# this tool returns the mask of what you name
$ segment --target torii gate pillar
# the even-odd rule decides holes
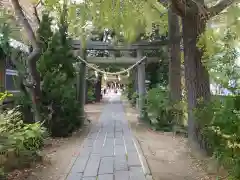
[[[144,114],[145,98],[146,93],[145,80],[145,76],[146,78],[145,71],[145,62],[143,62],[137,66],[137,75],[138,79],[137,77],[138,87],[138,104],[139,118],[142,119],[144,118]],[[143,58],[143,54],[142,50],[137,50],[137,57],[140,61],[141,58]]]
[[[87,71],[86,64],[81,62],[78,64],[77,73],[77,100],[79,101],[80,117],[82,119],[86,118],[85,117],[84,107],[85,103],[86,95],[86,69]],[[75,51],[74,54],[76,56],[80,55],[83,59],[86,59],[86,51],[84,50],[77,50],[79,51]]]

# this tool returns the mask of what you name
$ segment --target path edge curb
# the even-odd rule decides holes
[[[66,171],[65,169],[63,174],[62,174],[63,176],[58,179],[61,180],[66,180],[68,177],[74,164],[76,161],[79,155],[79,154],[77,155],[72,157],[69,164],[68,165]],[[85,138],[87,138],[89,135],[91,131],[92,127],[93,124],[91,123],[89,123],[90,126],[88,127],[88,131],[86,136],[82,142],[79,146],[78,148],[81,150],[83,147],[84,146],[84,142]]]
[[[148,163],[145,156],[144,155],[143,151],[140,144],[138,140],[135,136],[134,134],[132,139],[134,143],[135,148],[136,148],[139,159],[140,160],[143,171],[146,178],[146,180],[153,180],[152,174],[149,167]]]
[[[143,172],[145,176],[146,180],[154,180],[152,176],[151,169],[150,171],[149,165],[143,152],[143,150],[138,139],[135,134],[132,130],[131,125],[130,127],[129,123],[128,121],[128,125],[132,134],[132,140],[137,151],[138,156],[143,170]],[[126,114],[126,107],[127,103],[129,106],[129,103],[127,99],[123,96],[121,96],[121,99],[124,110],[125,116]]]

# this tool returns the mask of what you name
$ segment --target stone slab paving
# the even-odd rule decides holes
[[[99,123],[92,127],[89,134],[79,149],[79,154],[72,161],[72,166],[65,180],[146,180],[142,168],[134,143],[132,139],[133,136],[128,126],[128,123],[125,116],[123,106],[121,103],[119,95],[113,95],[109,100],[109,104],[106,104],[99,119]]]

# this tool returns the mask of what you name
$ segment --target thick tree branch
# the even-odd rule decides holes
[[[179,17],[184,17],[188,16],[190,17],[198,14],[199,15],[202,17],[206,18],[208,14],[208,10],[204,4],[203,0],[197,0],[199,1],[193,0],[158,0],[158,2],[162,4],[166,9],[169,9],[171,7],[173,11],[171,12],[181,16]]]
[[[26,17],[23,12],[18,0],[11,0],[16,16],[20,19],[19,20],[22,24],[24,28],[28,35],[30,41],[31,41],[33,48],[38,48],[38,45],[37,40],[32,28],[29,23]]]
[[[33,6],[34,14],[35,17],[37,21],[38,25],[40,25],[40,21],[41,22],[38,14],[37,7],[38,6]]]
[[[217,4],[209,8],[209,16],[212,17],[217,15],[223,11],[225,9],[234,3],[236,0],[220,0]]]
[[[37,48],[34,48],[32,52],[31,52],[27,58],[27,61],[33,61],[33,60],[37,61],[41,55],[41,50],[38,46]]]
[[[41,0],[39,0],[37,4],[36,5],[37,8],[39,5],[44,5],[43,1]]]

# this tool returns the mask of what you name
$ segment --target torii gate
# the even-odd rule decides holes
[[[126,46],[115,46],[111,44],[105,42],[97,41],[86,41],[86,50],[95,50],[113,52],[122,52],[120,51],[126,52],[124,56],[114,57],[87,57],[85,52],[82,57],[90,63],[99,64],[107,64],[111,63],[124,64],[132,64],[136,63],[139,59],[143,58],[145,50],[159,50],[160,47],[168,45],[168,40],[156,40],[151,42],[147,41],[141,41],[137,43]],[[137,103],[140,118],[143,117],[144,101],[143,97],[144,97],[146,93],[145,86],[145,62],[141,62],[137,67],[135,72],[135,76],[136,90],[139,96]],[[79,98],[82,106],[84,112],[84,104],[86,96],[85,92],[86,86],[86,64],[81,62],[81,68],[84,73],[79,79],[81,86],[81,93]],[[27,54],[29,52],[28,47],[25,45],[10,38],[10,45],[15,48],[19,49]],[[82,51],[81,42],[78,40],[72,40],[72,46],[75,56],[79,56]],[[147,57],[147,62],[159,61],[158,57]],[[135,56],[130,54],[130,52],[135,52]],[[5,72],[1,75],[5,76]]]
[[[160,49],[160,47],[168,45],[168,40],[156,40],[151,42],[143,40],[137,43],[126,46],[115,46],[111,44],[105,42],[93,41],[87,41],[86,43],[85,50],[82,50],[81,42],[78,40],[72,40],[72,46],[75,56],[80,56],[88,62],[96,64],[108,64],[112,63],[119,64],[133,64],[140,60],[140,59],[144,57],[144,51],[149,50],[156,50],[156,51]],[[145,102],[144,97],[146,94],[145,79],[146,81],[145,68],[146,62],[152,62],[160,60],[159,57],[147,57],[147,61],[138,64],[135,73],[135,83],[137,83],[136,90],[138,94],[137,107],[139,114],[140,119],[144,117],[144,108]],[[82,110],[84,111],[84,104],[86,96],[85,92],[86,88],[86,64],[81,62],[81,70],[83,74],[81,74],[80,80],[79,84],[81,84],[79,97]],[[110,52],[113,56],[107,57],[88,56],[87,53],[88,50],[105,51]],[[114,52],[125,52],[123,56],[116,57]],[[130,52],[135,52],[135,56],[130,54]],[[165,50],[167,51],[167,47]]]

